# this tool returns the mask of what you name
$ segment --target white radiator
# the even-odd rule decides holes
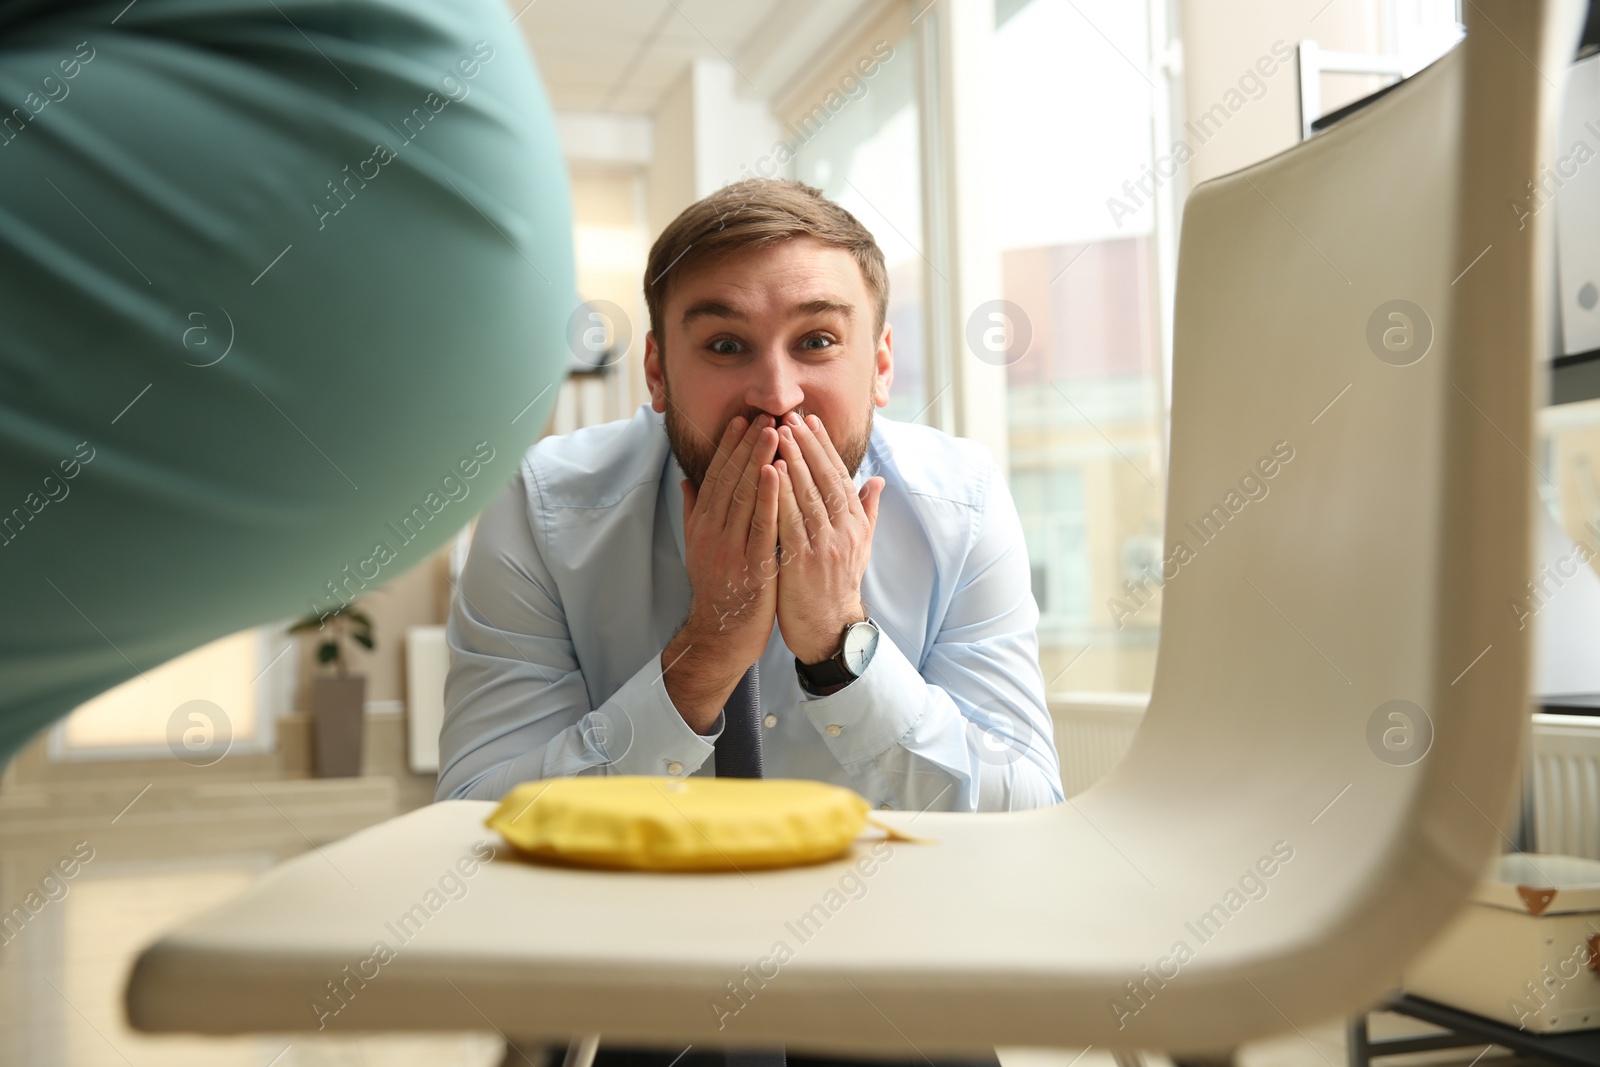
[[[444,712],[443,698],[445,678],[449,665],[449,655],[444,626],[409,627],[406,634],[407,664],[409,765],[412,772],[437,774],[439,767],[439,738]]]
[[[1531,749],[1534,844],[1534,851],[1600,859],[1600,717],[1534,714]]]
[[[1099,693],[1075,692],[1051,696],[1048,701],[1055,731],[1055,744],[1060,758],[1063,789],[1069,798],[1085,790],[1117,764],[1130,746],[1148,703],[1149,695],[1142,693]]]
[[[1531,745],[1534,851],[1600,860],[1600,716],[1534,714]],[[1061,763],[1063,786],[1068,798],[1082,792],[1115,766],[1131,743],[1148,701],[1147,694],[1076,693],[1053,696],[1049,702],[1056,733],[1055,740]]]

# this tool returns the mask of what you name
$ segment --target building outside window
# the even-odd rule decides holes
[[[1001,296],[1018,309],[1009,329],[1030,334],[1028,348],[1006,368],[1006,405],[1011,486],[1026,533],[1040,612],[1040,662],[1050,690],[1149,690],[1160,617],[1159,594],[1132,599],[1123,583],[1143,581],[1147,565],[1159,571],[1165,484],[1163,371],[1156,234],[1157,196],[1169,181],[1154,171],[1154,98],[1162,79],[1151,71],[1147,5],[1097,0],[998,2],[993,50],[992,214],[1001,262]]]
[[[872,233],[884,254],[891,285],[887,321],[892,331],[894,366],[890,403],[881,413],[891,419],[928,422],[929,403],[924,328],[924,291],[926,275],[922,218],[920,122],[916,88],[916,61],[909,35],[893,39],[868,33],[852,53],[877,60],[870,77],[859,79],[858,94],[821,122],[795,115],[789,131],[797,132],[793,178],[817,188],[851,212]]]

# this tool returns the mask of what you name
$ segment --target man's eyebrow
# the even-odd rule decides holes
[[[808,315],[829,312],[838,312],[847,320],[853,320],[855,313],[855,305],[833,298],[824,297],[812,300],[794,306],[791,313]]]
[[[682,315],[681,326],[687,326],[696,318],[709,317],[746,321],[749,317],[747,313],[730,305],[714,300],[703,300],[690,305]],[[822,297],[794,305],[791,309],[791,316],[810,315],[829,312],[840,313],[847,321],[855,318],[855,306],[849,303],[832,297]]]
[[[702,300],[691,305],[685,310],[680,324],[687,327],[695,318],[712,317],[732,319],[743,321],[748,319],[748,315],[744,312],[724,303],[713,300]]]

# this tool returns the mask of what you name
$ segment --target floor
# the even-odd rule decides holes
[[[1346,1067],[1347,1059],[1344,1023],[1340,1021],[1245,1045],[1240,1051],[1234,1067]],[[1529,1061],[1514,1056],[1502,1049],[1477,1046],[1459,1050],[1447,1050],[1382,1060],[1386,1067],[1538,1067]],[[1111,1054],[1099,1050],[999,1049],[1002,1067],[1118,1067]],[[1376,1038],[1430,1032],[1426,1025],[1384,1014],[1370,1017],[1371,1034]],[[1171,1059],[1159,1053],[1145,1053],[1140,1055],[1146,1067],[1173,1067]]]
[[[434,778],[406,771],[400,716],[368,717],[368,772],[357,778],[319,780],[306,778],[305,738],[279,726],[285,754],[234,757],[199,769],[172,760],[55,766],[43,755],[42,740],[18,757],[0,780],[0,1064],[4,1067],[367,1067],[490,1067],[501,1061],[504,1043],[495,1033],[344,1037],[307,1035],[249,1038],[164,1037],[136,1033],[127,1026],[120,997],[137,952],[186,917],[222,902],[276,863],[430,801]]]
[[[187,1067],[332,1067],[336,1065],[393,1065],[397,1067],[484,1067],[499,1063],[504,1045],[494,1033],[355,1038],[304,1036],[243,1038],[156,1037],[132,1032],[123,1017],[121,993],[136,952],[170,926],[231,896],[275,859],[266,853],[192,857],[145,862],[119,861],[97,852],[73,879],[52,884],[42,906],[20,930],[8,929],[10,940],[0,951],[0,1063],[30,1067]],[[59,855],[35,868],[43,872]],[[25,900],[6,900],[8,910]]]

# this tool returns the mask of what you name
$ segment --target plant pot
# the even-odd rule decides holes
[[[365,680],[362,675],[319,678],[314,680],[312,705],[313,719],[313,766],[316,777],[337,777],[360,776],[362,768]]]

